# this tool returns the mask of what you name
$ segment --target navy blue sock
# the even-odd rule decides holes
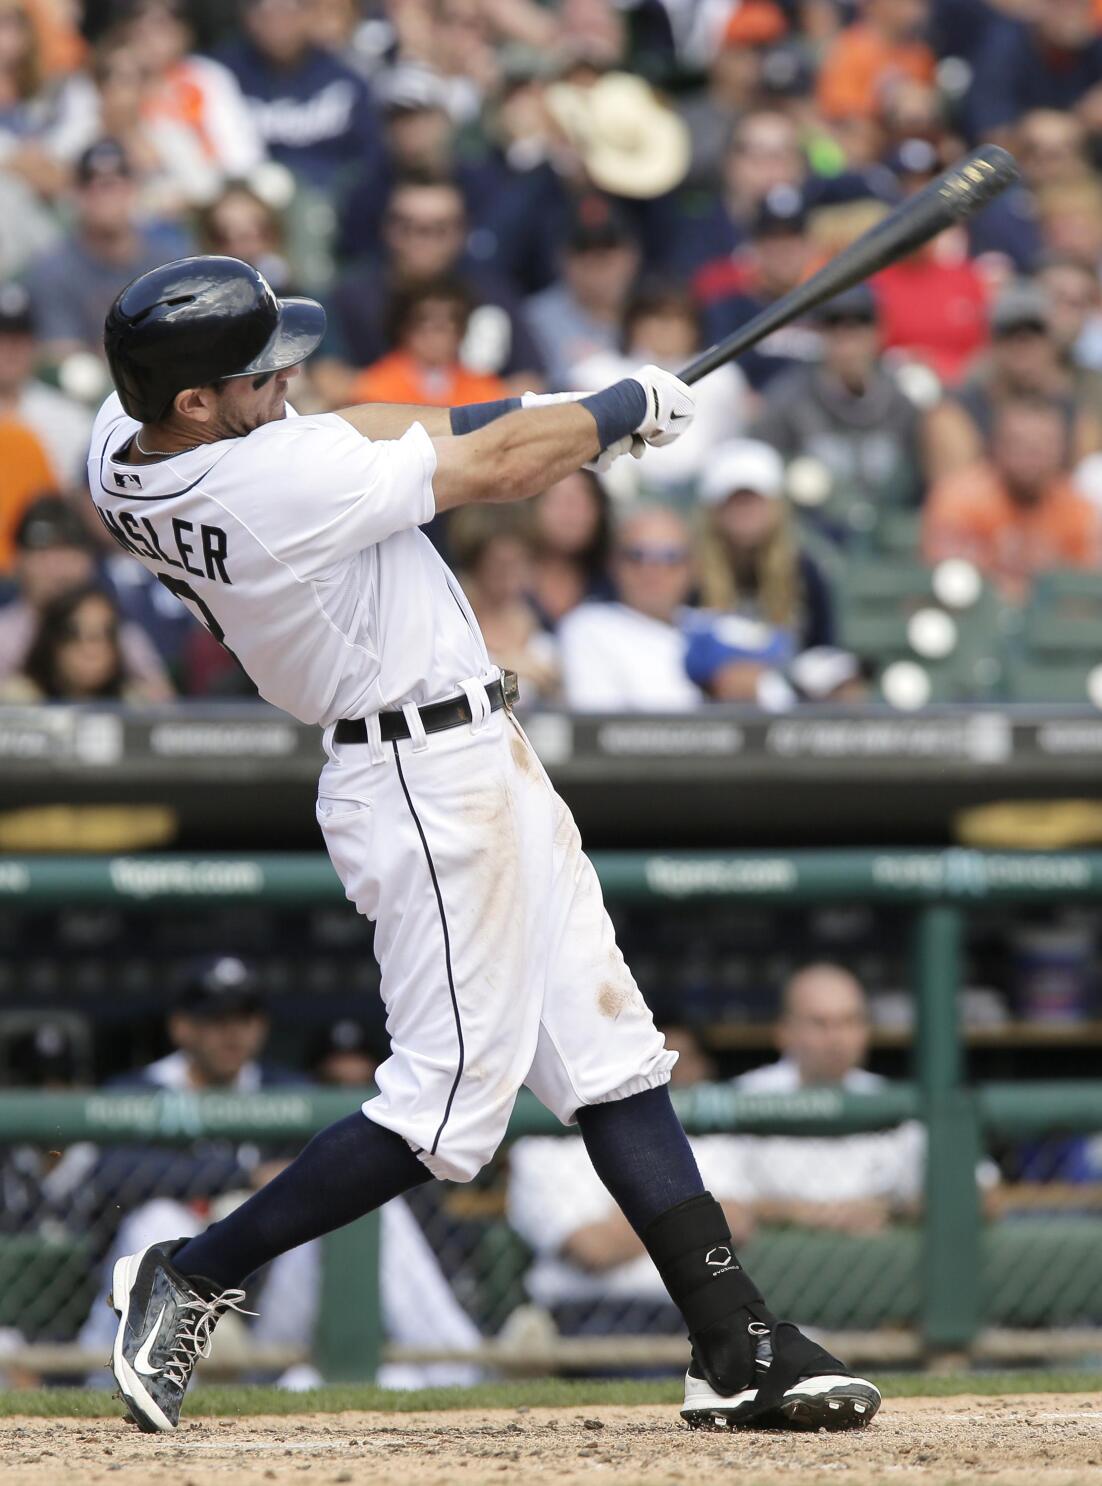
[[[188,1242],[172,1259],[173,1266],[189,1277],[204,1277],[223,1287],[240,1287],[246,1278],[278,1255],[353,1221],[408,1189],[430,1179],[430,1174],[403,1138],[357,1111],[318,1133],[288,1167],[228,1216]]]
[[[619,1100],[578,1108],[577,1120],[594,1169],[634,1229],[640,1234],[655,1218],[677,1205],[699,1196],[705,1191],[692,1149],[672,1105],[666,1084]]]

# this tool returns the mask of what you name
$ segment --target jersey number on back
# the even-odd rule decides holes
[[[225,642],[225,632],[206,602],[185,581],[169,575],[157,573],[158,580],[167,590],[179,599],[192,604],[198,610],[200,619],[204,626],[212,636],[233,658],[240,665],[237,657]]]

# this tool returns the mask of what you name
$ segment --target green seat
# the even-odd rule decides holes
[[[853,1236],[795,1228],[760,1229],[740,1250],[740,1256],[775,1312],[802,1324],[832,1329],[869,1329],[916,1324],[921,1311],[921,1236],[916,1228],[899,1228],[868,1236]]]
[[[894,658],[909,660],[920,666],[928,679],[930,690],[925,705],[975,700],[978,695],[988,695],[994,688],[984,681],[982,685],[976,681],[973,666],[967,658],[950,657],[942,661],[918,660],[911,651],[906,656]],[[884,673],[892,662],[891,658],[878,666],[875,676],[876,694],[883,700],[888,700],[883,689]],[[1000,665],[994,674],[994,681],[1001,680],[1002,671]]]
[[[920,512],[914,510],[889,508],[882,511],[878,518],[874,534],[875,544],[879,551],[887,556],[917,561],[921,550],[922,517]]]
[[[977,601],[965,608],[950,608],[939,601],[933,589],[932,570],[919,563],[880,558],[851,561],[839,590],[840,643],[869,662],[878,674],[895,660],[910,660],[920,664],[930,677],[932,701],[969,700],[993,695],[1002,679],[1002,608],[992,587],[982,584]],[[930,608],[942,610],[952,618],[957,630],[957,642],[948,656],[933,658],[917,655],[908,635],[909,621],[916,612]]]
[[[1077,570],[1055,570],[1038,577],[1024,615],[1021,641],[1024,652],[1035,658],[1058,658],[1065,661],[1099,659],[1102,651],[1102,574]]]
[[[1029,703],[1084,703],[1091,700],[1087,688],[1089,676],[1102,662],[1102,656],[1096,655],[1093,661],[1061,661],[1056,659],[1044,661],[1031,656],[1016,655],[1009,659],[1006,666],[1004,690],[1008,700]]]
[[[84,1321],[93,1299],[98,1277],[87,1241],[65,1236],[47,1239],[30,1233],[0,1236],[0,1326],[17,1328],[27,1339],[72,1337]]]
[[[870,1236],[854,1236],[793,1228],[762,1229],[739,1251],[775,1311],[799,1323],[833,1329],[868,1329],[919,1324],[922,1306],[922,1238],[918,1228],[898,1227]],[[1025,1219],[1012,1218],[985,1226],[981,1243],[982,1325],[1048,1328],[1102,1324],[1102,1251],[1096,1216],[1055,1215]]]

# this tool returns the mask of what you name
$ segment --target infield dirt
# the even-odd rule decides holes
[[[849,1434],[689,1433],[671,1408],[641,1407],[462,1411],[414,1414],[353,1413],[186,1420],[173,1437],[144,1436],[123,1420],[9,1418],[0,1422],[0,1481],[6,1486],[259,1486],[291,1482],[349,1486],[498,1486],[501,1482],[562,1486],[681,1486],[698,1481],[746,1486],[820,1486],[827,1482],[858,1486],[897,1481],[939,1486],[975,1480],[994,1486],[1069,1486],[1102,1482],[1102,1395],[1052,1394],[1017,1397],[964,1396],[889,1400],[868,1430]]]

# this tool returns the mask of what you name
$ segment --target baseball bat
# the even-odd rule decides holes
[[[713,370],[749,350],[774,331],[910,253],[953,224],[971,217],[1018,179],[1018,168],[1012,155],[1001,147],[990,144],[979,147],[912,197],[893,208],[888,215],[810,277],[717,344],[694,359],[679,374],[682,381],[692,384]]]

